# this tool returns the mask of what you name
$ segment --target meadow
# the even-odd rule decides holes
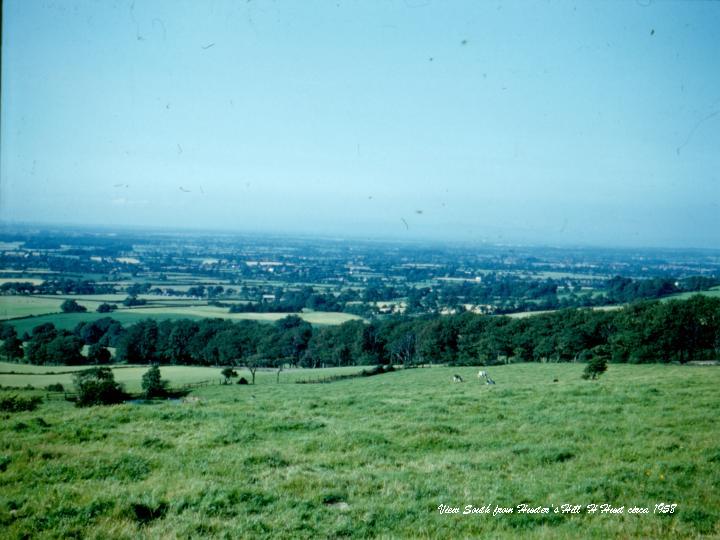
[[[0,362],[0,386],[15,388],[32,387],[36,389],[42,389],[51,384],[62,384],[66,391],[73,392],[73,373],[87,369],[89,366],[71,366],[35,365]],[[189,384],[208,383],[208,385],[218,385],[225,381],[220,367],[184,366],[162,366],[162,376],[171,382],[171,388],[178,389]],[[286,369],[281,372],[280,377],[281,382],[294,382],[300,380],[315,379],[358,372],[362,370],[362,366],[349,366],[347,367],[310,370],[306,369]],[[125,389],[131,393],[141,393],[141,377],[148,369],[148,365],[111,365],[116,381],[124,385]],[[270,368],[259,368],[256,372],[256,384],[276,382],[277,370]],[[234,368],[239,376],[251,381],[251,375],[247,369],[240,367]]]
[[[289,313],[228,313],[228,308],[209,305],[205,302],[188,299],[176,299],[147,295],[140,295],[148,300],[148,305],[130,308],[121,307],[110,313],[99,313],[95,311],[102,302],[117,301],[117,295],[77,296],[68,295],[55,298],[35,296],[0,296],[0,320],[4,320],[15,327],[18,333],[31,332],[34,327],[49,322],[59,329],[72,330],[78,323],[92,321],[104,317],[111,317],[126,326],[149,318],[159,321],[171,319],[183,319],[198,320],[206,318],[220,318],[234,320],[253,320],[273,322],[290,315]],[[358,315],[336,312],[316,312],[308,310],[295,314],[313,325],[337,325],[352,320],[360,319]],[[89,311],[78,313],[61,313],[60,304],[67,298],[75,299],[80,304],[86,307]]]
[[[662,299],[662,301],[666,301],[674,299],[681,300],[685,300],[690,298],[694,295],[699,294],[710,297],[720,298],[720,286],[717,286],[705,291],[687,292],[680,293],[672,295]]]
[[[421,368],[324,384],[292,384],[290,372],[276,385],[274,372],[259,373],[256,386],[211,386],[192,391],[199,401],[124,405],[79,409],[64,401],[45,401],[33,412],[5,413],[0,420],[0,524],[3,538],[39,537],[128,538],[336,538],[340,537],[433,538],[682,538],[717,537],[720,533],[720,440],[718,436],[718,368],[665,365],[611,365],[598,382],[581,380],[582,364],[517,364],[488,368],[497,385],[483,385],[475,377],[477,368]],[[492,516],[495,506],[516,508],[521,505],[548,507],[548,514],[514,513]],[[188,368],[162,368],[167,380],[207,376]],[[622,514],[587,513],[585,504],[624,506]],[[491,505],[491,514],[462,514],[465,505]],[[563,504],[584,505],[579,513],[554,513]],[[673,513],[653,513],[659,503],[678,504]],[[459,507],[460,514],[440,514],[438,506]],[[629,514],[631,506],[648,507],[649,515]],[[139,376],[143,368],[122,368],[128,375]],[[464,383],[449,382],[455,372],[466,378]]]

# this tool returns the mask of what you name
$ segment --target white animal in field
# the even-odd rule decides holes
[[[463,380],[461,376],[456,374],[453,377],[453,382],[463,382]]]
[[[487,378],[488,375],[487,372],[488,371],[480,370],[477,375],[478,379]]]

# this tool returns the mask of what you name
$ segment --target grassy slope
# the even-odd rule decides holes
[[[0,523],[7,539],[23,535],[131,538],[184,537],[396,537],[673,538],[720,534],[720,481],[717,406],[718,369],[671,366],[612,366],[599,382],[580,381],[581,366],[541,364],[489,368],[498,386],[479,385],[471,368],[429,368],[321,385],[274,384],[270,373],[255,387],[217,386],[197,390],[201,403],[77,409],[64,402],[45,403],[37,411],[3,416],[0,437]],[[673,515],[455,516],[437,514],[437,505],[494,504],[513,506],[524,502],[534,505],[603,503],[650,506],[663,501],[680,504]],[[456,371],[470,380],[462,385],[448,382]]]

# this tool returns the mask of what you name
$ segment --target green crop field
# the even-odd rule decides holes
[[[115,406],[80,409],[65,401],[45,401],[33,412],[5,413],[0,418],[0,526],[3,538],[39,537],[136,538],[339,538],[717,538],[720,534],[720,445],[717,410],[720,369],[713,367],[612,365],[599,381],[581,381],[579,364],[524,364],[489,368],[497,386],[479,384],[473,368],[426,368],[323,384],[275,384],[274,373],[263,373],[255,386],[208,386],[192,392],[200,401]],[[192,368],[160,368],[167,379],[203,376]],[[618,513],[588,513],[588,504],[607,504],[623,510]],[[466,506],[490,506],[490,514],[461,514]],[[548,513],[518,513],[521,504],[548,508]],[[671,514],[656,513],[656,504],[677,504]],[[581,506],[578,513],[554,512],[564,504]],[[460,514],[440,514],[438,506],[459,507]],[[492,515],[495,506],[513,508],[512,514]],[[123,368],[137,381],[142,368]],[[450,383],[453,373],[461,374],[468,382]],[[633,507],[648,508],[649,514],[630,514]]]

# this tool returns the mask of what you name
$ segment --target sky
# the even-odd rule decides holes
[[[4,0],[3,7],[0,169],[0,219],[5,222],[211,229],[394,239],[532,244],[720,248],[720,2],[628,1],[624,2],[328,1],[123,1]]]

